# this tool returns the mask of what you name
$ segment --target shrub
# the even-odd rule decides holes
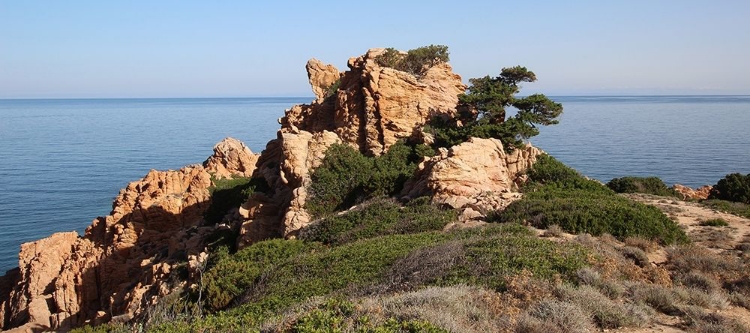
[[[454,284],[459,283],[478,284],[489,288],[503,290],[505,286],[507,277],[525,270],[531,273],[534,277],[542,279],[550,279],[555,276],[560,276],[569,280],[574,278],[577,271],[588,263],[588,251],[581,246],[570,243],[559,243],[535,237],[529,230],[522,226],[514,224],[509,224],[499,229],[490,228],[480,233],[481,237],[474,237],[464,241],[465,255],[465,261],[458,263],[444,279],[443,283]]]
[[[642,193],[663,196],[671,196],[675,197],[679,195],[672,189],[667,187],[661,179],[657,177],[624,177],[620,178],[615,178],[611,180],[605,185],[617,193]]]
[[[377,198],[362,205],[363,207],[341,215],[333,215],[323,219],[301,231],[299,238],[310,241],[318,241],[328,244],[336,245],[362,239],[386,235],[415,233],[441,229],[456,218],[456,212],[452,210],[443,210],[429,203],[429,198],[422,198],[414,200],[404,207],[398,204],[394,200],[386,198]]]
[[[715,185],[714,185],[709,194],[709,199],[717,199],[750,204],[750,174],[744,175],[737,173],[733,173],[727,175],[723,178]]]
[[[687,237],[675,222],[671,220],[655,207],[642,204],[617,195],[606,187],[594,181],[588,180],[550,156],[542,155],[528,172],[529,182],[525,187],[526,194],[522,199],[514,202],[503,211],[491,215],[489,221],[527,223],[539,228],[546,228],[556,223],[568,233],[589,233],[593,235],[610,234],[620,239],[635,236],[656,240],[666,244],[687,242]]]
[[[409,50],[404,54],[393,48],[387,48],[384,53],[376,57],[375,60],[380,66],[393,68],[402,71],[410,73],[416,76],[420,76],[424,74],[426,70],[434,66],[439,63],[449,61],[449,56],[448,47],[443,45],[429,45]]]
[[[311,176],[312,182],[308,191],[309,195],[305,208],[314,216],[323,216],[332,212],[348,208],[371,197],[389,195],[399,192],[408,178],[410,178],[416,169],[416,160],[421,159],[421,153],[425,152],[418,146],[409,146],[401,142],[391,146],[386,153],[378,157],[367,157],[348,145],[335,144],[329,147],[321,165],[312,172]]]
[[[722,227],[727,226],[729,225],[727,221],[721,218],[713,218],[715,219],[711,219],[700,221],[698,225],[705,226]]]
[[[223,309],[247,288],[254,284],[259,277],[275,265],[287,259],[316,248],[315,243],[305,243],[298,241],[277,239],[256,243],[230,256],[228,250],[223,247],[211,254],[208,269],[204,276],[204,286],[206,297],[206,304],[209,309],[216,310]]]
[[[208,224],[212,224],[219,223],[227,212],[232,208],[238,207],[248,199],[248,197],[256,191],[262,192],[267,190],[268,186],[264,179],[260,178],[241,177],[216,179],[212,177],[212,185],[209,189],[211,197],[211,204],[204,214],[204,218]]]

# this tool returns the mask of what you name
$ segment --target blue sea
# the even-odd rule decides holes
[[[211,154],[213,145],[228,135],[242,140],[255,152],[261,151],[268,140],[275,138],[278,127],[277,119],[292,105],[309,102],[311,97],[293,98],[146,99],[0,100],[0,273],[17,266],[17,254],[21,243],[45,237],[55,232],[77,230],[80,234],[95,217],[109,214],[113,199],[128,182],[141,178],[151,169],[176,169],[189,164],[200,163]],[[566,108],[558,125],[541,128],[541,134],[530,141],[588,176],[604,181],[628,175],[659,176],[668,184],[679,183],[692,186],[711,184],[730,172],[750,173],[750,96],[651,96],[647,97],[553,97]]]

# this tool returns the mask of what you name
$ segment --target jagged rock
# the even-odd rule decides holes
[[[293,236],[295,232],[309,223],[311,217],[304,209],[304,205],[307,195],[307,187],[310,181],[310,171],[320,165],[327,149],[330,145],[341,142],[338,136],[332,132],[324,131],[315,134],[305,131],[301,131],[297,133],[279,133],[280,137],[274,145],[264,151],[264,155],[273,156],[274,158],[262,159],[260,170],[276,170],[273,176],[265,179],[272,179],[273,194],[255,194],[241,207],[240,213],[247,221],[241,226],[238,246],[242,247],[259,240],[271,237],[275,234],[287,237]]]
[[[309,82],[316,97],[316,103],[320,103],[324,101],[325,97],[328,95],[330,88],[334,86],[336,82],[340,80],[341,74],[335,66],[328,64],[329,65],[324,64],[318,60],[313,58],[308,61],[306,66]]]
[[[203,165],[206,171],[218,178],[228,178],[236,176],[249,177],[253,174],[259,156],[252,153],[248,147],[242,142],[233,138],[226,138],[214,146],[214,154],[205,161]]]
[[[349,70],[341,75],[339,88],[335,95],[321,99],[321,87],[329,88],[334,75],[333,69],[320,69],[324,66],[313,59],[308,64],[308,76],[318,99],[312,105],[299,105],[292,108],[280,120],[282,131],[295,133],[301,130],[314,133],[326,130],[336,133],[343,142],[357,146],[363,151],[375,155],[380,155],[389,147],[401,139],[412,137],[427,120],[434,116],[451,114],[455,112],[458,94],[463,93],[466,87],[462,82],[460,76],[452,72],[450,65],[446,63],[440,63],[430,68],[420,77],[390,68],[379,66],[374,59],[385,51],[382,49],[371,49],[365,55],[349,59],[348,64]]]
[[[707,199],[709,195],[712,188],[711,186],[707,185],[702,186],[696,189],[691,188],[680,184],[675,184],[672,188],[678,193],[682,196],[683,200],[689,200],[687,199],[696,200],[703,200]]]
[[[496,139],[471,138],[470,140],[449,149],[441,149],[439,155],[425,160],[420,165],[414,178],[406,183],[402,193],[407,198],[415,198],[420,196],[429,195],[435,203],[446,205],[461,211],[461,218],[467,220],[482,218],[487,212],[504,208],[521,197],[517,187],[523,182],[524,171],[533,164],[542,151],[529,145],[521,149],[516,149],[509,153],[505,152],[501,142]]]
[[[205,162],[206,168],[200,165],[188,166],[176,171],[150,171],[143,179],[131,183],[119,192],[109,216],[96,218],[80,238],[76,232],[57,233],[39,241],[22,244],[19,256],[19,273],[8,283],[9,276],[3,277],[3,292],[0,296],[0,323],[4,329],[15,327],[22,329],[43,328],[57,330],[64,330],[87,323],[100,322],[116,317],[131,318],[140,314],[145,308],[180,285],[170,285],[170,278],[176,265],[189,255],[197,255],[204,249],[203,240],[213,227],[200,227],[203,214],[210,204],[211,172],[227,176],[246,176],[253,172],[256,158],[239,140],[227,139],[217,145],[212,156]]]

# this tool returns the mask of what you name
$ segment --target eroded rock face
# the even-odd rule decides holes
[[[176,171],[151,171],[142,179],[131,183],[121,191],[113,203],[111,215],[95,219],[82,238],[75,232],[58,233],[39,241],[23,244],[19,256],[19,270],[11,282],[3,281],[7,293],[0,294],[0,323],[6,328],[21,326],[63,330],[89,322],[105,321],[113,317],[128,318],[138,315],[149,305],[176,288],[182,288],[187,281],[175,285],[169,280],[178,265],[190,256],[200,256],[204,246],[203,238],[215,228],[201,226],[203,214],[210,204],[211,171],[228,176],[242,176],[253,172],[252,160],[256,159],[244,145],[233,139],[227,139],[216,146],[214,153],[205,163],[206,167],[198,165],[189,166]]]
[[[709,195],[712,188],[711,186],[707,185],[702,186],[696,189],[691,188],[680,184],[675,184],[672,188],[678,193],[682,196],[683,200],[689,200],[687,199],[696,200],[703,200],[707,199]]]
[[[449,63],[440,63],[430,68],[419,78],[411,74],[390,68],[379,66],[374,59],[385,51],[382,49],[371,49],[365,55],[349,59],[348,64],[349,70],[342,74],[333,68],[326,67],[314,60],[308,63],[308,75],[317,99],[312,105],[297,105],[290,109],[280,121],[283,132],[297,133],[301,130],[315,133],[325,130],[336,133],[343,142],[357,146],[361,151],[376,155],[380,155],[398,140],[412,137],[432,116],[454,114],[459,94],[464,92],[466,88],[459,75],[453,73]],[[330,87],[335,76],[340,75],[340,83],[338,91],[327,99],[321,87]]]
[[[466,220],[482,218],[488,212],[504,208],[521,197],[517,187],[524,181],[524,171],[533,164],[542,151],[529,145],[522,149],[516,149],[509,153],[505,152],[501,142],[496,139],[471,138],[470,140],[449,149],[441,149],[440,154],[421,163],[415,177],[406,184],[401,194],[408,198],[430,195],[435,203],[447,205],[462,212],[461,219]]]

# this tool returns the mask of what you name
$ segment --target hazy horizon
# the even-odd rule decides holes
[[[250,3],[235,1],[216,3],[165,1],[156,3],[141,1],[122,3],[81,1],[73,2],[0,2],[0,99],[181,98],[312,97],[304,67],[307,60],[314,57],[345,71],[347,58],[360,55],[374,47],[393,47],[404,50],[431,44],[449,45],[453,70],[465,79],[498,74],[501,68],[522,64],[537,74],[539,82],[526,84],[521,94],[542,93],[552,96],[621,96],[750,95],[750,29],[750,3],[735,1],[680,1],[604,3],[594,1],[517,3],[478,1],[459,4],[440,0],[429,4],[383,1],[377,4],[331,1],[324,4],[293,1],[282,3]]]

